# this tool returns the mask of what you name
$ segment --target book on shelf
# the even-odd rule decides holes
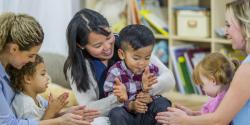
[[[138,4],[136,0],[128,0],[128,12],[130,15],[129,14],[130,18],[130,22],[133,24],[140,24],[141,22],[139,13]]]
[[[201,88],[201,87],[195,84],[192,79],[192,75],[193,69],[197,63],[198,63],[204,58],[206,54],[210,52],[210,48],[205,48],[195,47],[192,45],[182,45],[178,46],[170,47],[170,52],[172,59],[174,70],[177,82],[177,90],[178,90],[183,94],[187,94],[194,93],[200,95],[204,94],[204,93]]]
[[[164,17],[162,13],[161,12],[160,2],[158,1],[153,1],[135,0],[128,0],[128,21],[132,23],[133,24],[141,24],[145,25],[151,29],[155,34],[161,34],[164,36],[168,36],[168,25],[166,21],[162,18]]]
[[[188,50],[194,48],[194,46],[189,44],[185,44],[187,45],[175,46],[171,46],[170,49],[170,55],[172,59],[173,67],[174,72],[176,77],[175,77],[177,82],[176,84],[176,88],[180,93],[184,94],[186,93],[184,87],[185,81],[184,81],[180,66],[179,61],[178,63],[178,58],[179,56],[183,56],[183,53]]]
[[[190,94],[195,92],[194,88],[191,82],[192,82],[191,79],[193,77],[190,77],[187,67],[186,63],[185,58],[184,56],[180,56],[179,58],[178,56],[178,62],[180,65],[180,71],[181,71],[184,82],[184,86],[185,92],[186,94]]]
[[[206,54],[210,53],[210,48],[198,48],[200,47],[192,49],[191,49],[185,52],[184,54],[185,60],[186,58],[186,63],[188,71],[190,78],[193,78],[192,77],[192,73],[194,68],[197,64],[198,63],[204,58]],[[194,92],[197,94],[204,94],[204,93],[201,88],[201,86],[196,85],[192,79],[191,80],[191,84],[193,85]]]
[[[168,42],[165,40],[161,40],[157,42],[156,43],[153,50],[153,54],[157,56],[165,65],[168,65],[169,59],[168,46]]]
[[[168,26],[166,22],[162,19],[160,18],[156,15],[150,11],[148,10],[140,10],[140,13],[143,18],[145,18],[146,21],[158,32],[164,36],[168,36],[169,34],[168,30]]]

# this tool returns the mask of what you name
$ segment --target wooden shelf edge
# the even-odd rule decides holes
[[[213,42],[218,43],[227,44],[231,44],[231,41],[226,39],[221,38],[217,38],[213,40],[215,41]]]
[[[173,38],[172,36],[173,40],[180,40],[187,41],[200,42],[206,42],[210,43],[211,42],[211,38],[207,38],[197,37],[191,37],[177,36],[173,36]]]
[[[158,39],[169,39],[169,36],[165,36],[160,34],[154,34],[155,38]]]

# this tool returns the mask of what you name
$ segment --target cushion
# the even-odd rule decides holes
[[[68,107],[77,105],[77,102],[73,92],[70,90],[54,83],[50,83],[48,86],[47,90],[43,93],[41,95],[44,97],[48,100],[48,98],[51,92],[54,98],[55,98],[59,96],[60,95],[65,92],[69,93],[68,101],[70,102],[65,106]]]
[[[57,84],[66,88],[70,89],[70,87],[69,82],[65,79],[63,71],[64,63],[66,59],[66,56],[60,54],[47,52],[43,52],[39,54],[43,57],[46,67],[48,73],[53,80],[53,82]]]

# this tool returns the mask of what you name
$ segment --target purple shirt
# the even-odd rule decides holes
[[[204,104],[201,110],[201,113],[204,114],[210,113],[214,112],[219,105],[223,98],[226,93],[226,91],[222,91],[222,92],[218,94],[215,98],[210,99],[206,104]]]
[[[111,67],[110,68],[107,74],[107,77],[105,82],[104,83],[104,90],[107,94],[111,94],[113,91],[114,82],[115,78],[117,78],[125,85],[127,92],[128,98],[130,101],[134,100],[137,93],[142,90],[142,74],[135,74],[130,70],[127,68],[124,62],[125,61],[119,61],[116,63]],[[158,67],[152,64],[149,64],[149,69],[151,74],[152,73],[157,76],[159,75],[159,71]]]

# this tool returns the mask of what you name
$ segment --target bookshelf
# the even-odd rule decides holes
[[[224,27],[225,23],[225,6],[226,0],[161,0],[164,4],[160,7],[162,15],[156,14],[155,15],[162,18],[168,26],[168,35],[163,35],[155,33],[155,35],[156,39],[169,41],[168,42],[168,44],[169,48],[173,48],[184,45],[191,45],[206,48],[210,48],[209,52],[219,52],[224,48],[231,48],[231,43],[230,41],[225,39],[225,38],[218,37],[215,32],[215,28],[216,29],[220,27]],[[202,6],[208,8],[209,8],[209,16],[208,20],[209,24],[209,34],[211,34],[207,37],[198,37],[194,36],[190,37],[184,36],[178,36],[177,29],[177,12],[175,8],[180,6]],[[139,11],[142,7],[137,4],[142,1],[147,2],[153,2],[150,0],[125,0],[123,1],[127,1],[127,24],[131,24],[139,22],[136,20],[142,16]],[[175,73],[174,69],[175,67],[172,60],[176,58],[169,54],[169,60],[168,67]],[[94,0],[97,1],[102,1],[100,0]],[[137,11],[138,12],[133,12],[133,11]],[[92,0],[88,0],[86,1],[90,1]],[[137,17],[138,15],[139,13],[139,17]]]
[[[169,48],[174,48],[180,46],[182,46],[188,44],[201,47],[206,47],[210,48],[210,52],[220,52],[225,48],[231,48],[231,41],[224,38],[218,37],[216,33],[215,34],[215,29],[220,27],[224,27],[225,23],[225,11],[226,7],[225,6],[226,0],[175,0],[166,0],[167,4],[167,15],[167,20],[169,28],[169,33],[168,37],[161,37],[161,35],[156,35],[156,39],[161,38],[159,39],[164,39],[168,40]],[[207,37],[194,37],[178,36],[177,33],[177,16],[176,11],[174,8],[179,6],[204,6],[208,8],[210,13],[209,16],[209,20],[210,24],[209,29],[210,29],[209,34],[211,34]],[[175,74],[175,78],[178,75],[175,70],[177,64],[173,64],[175,57],[171,57],[174,56],[170,54],[170,60],[169,67]],[[184,84],[185,87],[185,83],[177,83],[178,84]],[[178,82],[178,78],[176,78],[177,82]],[[182,93],[185,94],[187,93]]]
[[[171,46],[175,46],[175,42],[178,41],[178,42],[182,41],[184,45],[185,44],[194,42],[199,46],[200,43],[207,43],[209,47],[210,45],[211,47],[211,52],[215,52],[221,50],[219,49],[225,45],[229,45],[231,42],[228,40],[221,38],[220,38],[214,33],[215,29],[219,27],[223,27],[225,24],[225,4],[226,0],[189,0],[189,2],[188,2],[185,0],[168,0],[168,16],[169,27],[170,27],[168,39],[170,44],[170,48]],[[177,6],[185,6],[183,5],[198,6],[205,6],[209,8],[210,8],[210,21],[209,19],[210,25],[210,36],[206,38],[198,37],[187,37],[177,36],[177,32],[176,15],[175,11],[173,8]]]
[[[155,34],[156,39],[164,39],[168,41],[169,47],[176,46],[183,44],[193,44],[196,46],[203,46],[212,48],[210,52],[217,52],[221,50],[221,48],[227,47],[231,45],[231,43],[228,39],[218,37],[215,32],[215,29],[220,27],[224,27],[225,23],[225,6],[226,0],[163,0],[164,4],[165,3],[163,7],[161,5],[162,12],[165,16],[165,18],[164,18],[168,25],[169,31],[169,35],[167,36],[162,35],[158,34]],[[209,29],[210,29],[209,33],[209,37],[192,37],[178,36],[177,33],[177,20],[176,11],[174,8],[180,6],[203,6],[209,8],[210,15],[209,16],[209,20],[210,24]],[[173,65],[170,63],[169,64],[168,66],[172,69]],[[172,57],[170,57],[170,62],[171,62]]]

